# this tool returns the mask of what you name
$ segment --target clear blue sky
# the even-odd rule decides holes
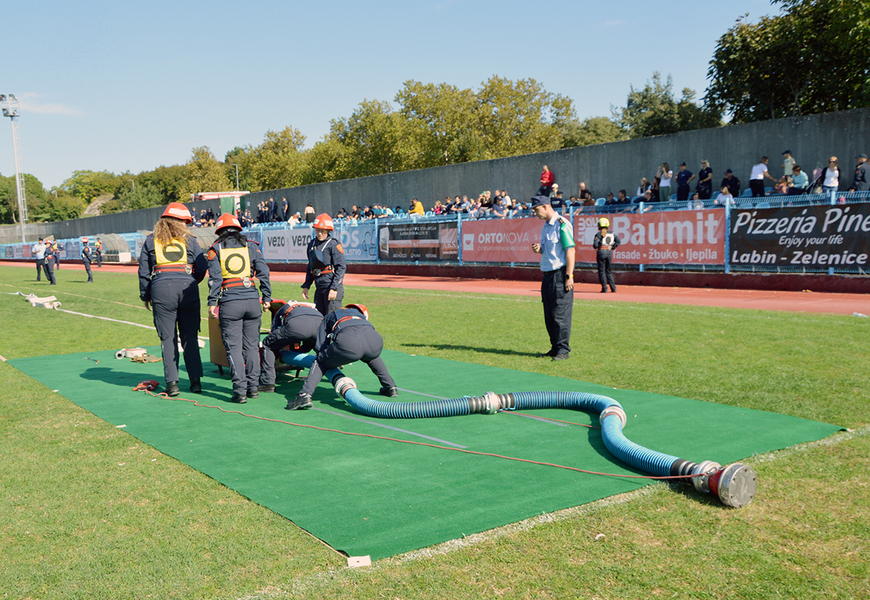
[[[494,74],[510,79],[535,78],[548,91],[572,98],[578,118],[611,115],[611,106],[624,106],[630,87],[642,88],[655,70],[672,77],[676,96],[687,86],[703,96],[708,65],[717,39],[742,15],[749,12],[751,21],[779,11],[766,0],[746,0],[686,2],[625,0],[621,2],[478,0],[284,2],[276,1],[229,2],[224,0],[153,2],[13,0],[4,7],[1,28],[0,93],[14,93],[22,104],[19,124],[23,171],[35,175],[47,189],[60,184],[76,170],[136,172],[187,162],[194,147],[208,146],[219,160],[234,146],[259,145],[267,131],[292,126],[306,135],[308,148],[328,133],[330,119],[348,117],[363,99],[392,100],[407,79],[476,89]],[[11,123],[5,117],[0,126],[0,174],[14,175]]]

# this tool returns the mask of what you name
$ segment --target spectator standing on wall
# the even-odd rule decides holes
[[[750,187],[752,191],[752,197],[764,197],[764,179],[765,177],[776,183],[776,179],[770,175],[767,165],[769,161],[768,156],[762,156],[759,162],[752,167],[750,179]]]
[[[310,202],[308,202],[304,210],[304,215],[306,223],[314,223],[316,215],[315,214],[315,210]]]
[[[666,202],[670,200],[671,179],[674,175],[667,162],[663,162],[658,168],[656,177],[660,178],[659,193],[658,197],[661,202]]]
[[[555,181],[555,174],[549,170],[547,165],[543,165],[543,170],[540,177],[540,186],[538,190],[538,196],[550,196],[553,184]]]
[[[870,163],[868,163],[867,155],[863,153],[857,156],[856,159],[857,163],[853,182],[849,189],[852,191],[866,191],[870,190]]]
[[[741,183],[739,179],[733,175],[733,172],[730,168],[725,171],[724,177],[720,185],[720,188],[727,187],[730,194],[734,197],[739,196],[740,192]]]
[[[838,160],[836,156],[832,156],[828,161],[828,165],[824,172],[823,179],[823,193],[829,194],[838,191],[839,187],[840,174],[840,170],[838,166]]]
[[[688,201],[690,193],[690,188],[689,184],[695,179],[696,175],[689,171],[685,162],[680,162],[680,171],[676,174],[677,192],[677,201]]]
[[[784,176],[788,177],[792,176],[793,170],[794,165],[796,164],[796,160],[792,156],[790,150],[785,150],[782,154],[784,158],[782,166],[784,171]]]
[[[698,175],[699,180],[696,187],[696,191],[700,200],[710,199],[712,192],[712,169],[706,159],[701,161],[701,170]]]
[[[289,204],[285,196],[282,200],[280,212],[279,216],[279,220],[285,222],[289,220],[290,214],[290,209]]]
[[[535,216],[545,222],[542,228],[540,243],[532,243],[532,250],[541,255],[540,267],[543,273],[541,291],[545,322],[551,345],[550,350],[538,356],[543,357],[550,357],[554,360],[563,360],[569,358],[574,289],[575,246],[571,224],[553,210],[548,197],[538,196],[532,199],[532,209]]]

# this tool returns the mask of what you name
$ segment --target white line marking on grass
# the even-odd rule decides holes
[[[149,326],[137,323],[109,318],[100,316],[81,313],[64,309],[53,309],[59,312],[61,312],[90,318],[94,318],[118,323],[132,325],[138,327],[143,328],[154,331],[156,329],[152,326]]]
[[[313,410],[327,413],[372,425],[418,437],[430,440],[431,441],[447,445],[461,449],[465,449],[468,447],[437,438],[417,433],[410,431],[355,417],[324,409],[314,407]]]

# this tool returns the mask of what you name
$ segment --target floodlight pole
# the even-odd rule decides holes
[[[12,94],[0,94],[0,107],[2,107],[3,116],[9,117],[12,125],[15,167],[16,173],[16,185],[19,217],[22,245],[26,244],[25,243],[24,225],[28,217],[23,174],[21,169],[20,148],[20,141],[16,119],[20,116],[19,109],[19,104],[16,97]]]
[[[239,185],[238,166],[239,165],[234,163],[236,180],[236,191],[240,190],[239,189]]]

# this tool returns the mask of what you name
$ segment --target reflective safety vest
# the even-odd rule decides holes
[[[156,264],[154,270],[155,273],[164,272],[181,272],[192,273],[192,269],[187,260],[187,247],[184,239],[173,238],[168,243],[164,244],[155,239],[154,243]]]

